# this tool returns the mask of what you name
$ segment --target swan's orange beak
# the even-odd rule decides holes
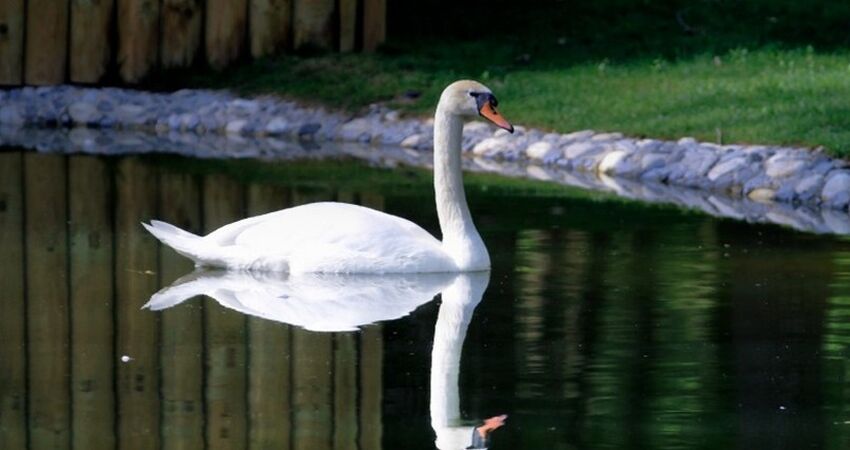
[[[479,113],[481,116],[487,119],[497,126],[506,130],[513,134],[515,128],[497,111],[493,102],[494,98],[490,97],[487,101],[480,102]]]

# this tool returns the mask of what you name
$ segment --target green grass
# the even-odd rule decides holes
[[[789,0],[739,2],[726,0],[684,2],[610,0],[542,3],[527,9],[508,2],[468,2],[456,7],[447,24],[426,17],[438,2],[409,2],[406,10],[391,12],[390,20],[398,29],[379,55],[284,56],[255,62],[218,74],[203,73],[172,77],[170,84],[229,88],[247,94],[270,93],[351,110],[379,101],[414,115],[430,115],[443,86],[458,78],[475,78],[490,86],[499,97],[503,114],[517,124],[564,132],[585,129],[623,132],[629,135],[671,139],[688,136],[711,142],[823,146],[835,156],[850,156],[850,34],[843,30],[850,21],[850,5],[824,0],[805,5]],[[470,12],[486,6],[496,14],[483,18]],[[411,90],[422,94],[412,102],[403,95]]]

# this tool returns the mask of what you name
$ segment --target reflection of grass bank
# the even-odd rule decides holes
[[[545,2],[530,7],[499,0],[470,0],[459,6],[444,0],[395,5],[390,17],[390,42],[380,55],[287,56],[258,62],[217,75],[192,75],[177,84],[233,88],[248,93],[270,92],[345,108],[357,108],[379,100],[414,114],[429,114],[443,86],[456,78],[477,78],[492,86],[502,101],[504,113],[515,122],[564,132],[587,128],[663,138],[690,136],[709,141],[825,146],[837,156],[850,153],[850,59],[846,23],[850,23],[850,5],[822,0],[807,5],[789,0],[677,2],[673,0],[654,2],[599,1]],[[422,94],[417,100],[408,99],[402,94],[412,91]],[[447,10],[440,21],[435,16],[439,10]]]

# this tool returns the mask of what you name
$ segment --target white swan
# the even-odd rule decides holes
[[[197,295],[207,295],[223,306],[245,314],[320,332],[351,331],[372,323],[400,318],[433,299],[440,291],[442,300],[435,327],[430,374],[430,411],[431,425],[436,435],[435,445],[441,450],[456,450],[469,448],[478,433],[478,442],[486,441],[484,434],[503,425],[506,416],[498,416],[487,420],[477,427],[461,418],[458,382],[462,348],[473,313],[489,283],[490,272],[374,275],[306,274],[294,276],[279,273],[213,270],[200,270],[183,277],[153,295],[144,307],[154,311],[167,309]]]
[[[438,216],[443,238],[442,243],[420,227],[405,219],[356,205],[327,202],[304,205],[238,221],[201,237],[160,221],[143,224],[155,237],[181,254],[190,258],[199,266],[296,273],[320,272],[331,273],[397,273],[474,271],[490,269],[490,260],[487,250],[473,223],[466,201],[462,180],[461,159],[461,143],[464,118],[479,115],[512,132],[513,128],[496,110],[497,101],[488,88],[478,82],[465,80],[453,83],[444,90],[437,106],[434,124],[434,181]]]
[[[489,282],[489,272],[479,272],[457,276],[449,286],[442,291],[441,302],[435,329],[431,360],[430,385],[430,405],[431,425],[436,435],[435,446],[441,450],[458,450],[470,448],[476,427],[461,420],[458,383],[462,350],[468,327],[475,309],[480,302]]]
[[[182,277],[153,295],[143,307],[155,311],[163,310],[175,306],[192,297],[206,295],[225,307],[247,315],[297,326],[308,330],[324,332],[353,331],[365,325],[404,317],[420,306],[430,301],[442,290],[451,283],[456,274],[442,273],[366,275],[309,273],[292,276],[284,273],[249,271],[199,270]]]

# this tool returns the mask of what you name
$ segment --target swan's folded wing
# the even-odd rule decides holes
[[[254,251],[260,260],[265,254],[270,258],[283,258],[288,261],[290,271],[295,272],[323,271],[328,272],[360,272],[367,263],[371,272],[402,272],[447,270],[452,263],[442,250],[440,242],[420,227],[405,219],[360,206],[340,203],[313,203],[263,216],[263,220],[256,221],[249,226],[241,228],[233,241],[236,246]]]

